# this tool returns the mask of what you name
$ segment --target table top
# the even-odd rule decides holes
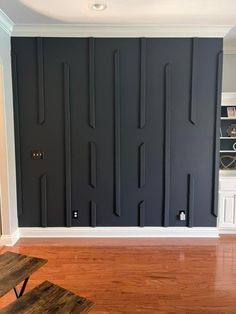
[[[92,307],[93,303],[85,298],[76,295],[71,292],[50,282],[46,281],[41,284],[18,299],[9,305],[4,308],[0,310],[0,314],[10,314],[14,313],[21,314],[49,314],[51,313],[70,314],[87,313]]]
[[[4,295],[19,284],[45,264],[48,260],[39,258],[27,256],[11,252],[6,252],[0,256],[0,298]]]

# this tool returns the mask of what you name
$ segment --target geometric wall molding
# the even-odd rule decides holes
[[[20,134],[20,149],[16,149],[21,158],[23,184],[22,189],[23,213],[19,217],[19,227],[126,227],[130,226],[149,227],[173,226],[178,227],[216,227],[216,217],[212,213],[212,198],[219,192],[213,193],[212,166],[215,156],[214,146],[208,143],[214,136],[216,78],[217,70],[217,57],[222,48],[222,39],[201,39],[109,38],[30,38],[12,37],[12,49],[17,57],[17,68],[18,74],[13,77],[14,88],[18,85],[20,130],[16,129],[16,139]],[[44,151],[43,160],[32,160],[30,153],[35,148]],[[192,78],[197,79],[197,108],[195,98],[192,104],[192,115],[190,120],[190,106],[196,83],[191,84]],[[39,107],[45,112],[45,123],[41,125],[44,119],[38,119]],[[43,174],[48,176],[48,185],[44,176],[39,189],[38,177]],[[197,68],[192,72],[195,56],[197,51],[198,56]],[[180,220],[179,212],[186,211],[186,220]],[[199,144],[203,147],[201,158],[197,158]],[[40,107],[37,101],[41,87],[42,102]],[[187,174],[191,175],[191,180],[187,181]],[[187,141],[182,139],[187,133]],[[193,174],[197,184],[193,184]],[[202,134],[208,134],[207,140]],[[16,100],[15,109],[19,108]],[[207,160],[207,165],[201,161]]]

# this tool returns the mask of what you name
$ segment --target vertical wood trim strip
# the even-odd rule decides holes
[[[44,72],[43,53],[43,38],[37,38],[37,63],[38,83],[38,122],[39,124],[43,124],[45,121],[45,107],[44,88]]]
[[[223,57],[223,53],[222,51],[218,53],[217,60],[217,68],[216,89],[216,97],[215,118],[215,127],[214,131],[215,137],[214,150],[214,154],[213,158],[214,161],[213,166],[214,164],[213,173],[213,194],[212,211],[212,215],[216,217],[218,216],[218,196],[219,174],[219,158],[220,152],[219,154],[220,148],[220,117],[221,103],[222,81],[222,77]]]
[[[193,38],[192,41],[192,70],[191,87],[191,91],[190,110],[190,115],[189,119],[192,124],[196,124],[197,116],[197,66],[198,46],[198,38]]]
[[[140,71],[140,115],[139,128],[143,128],[145,126],[146,122],[146,40],[145,38],[141,38],[141,55],[140,62],[141,60]]]
[[[94,188],[96,188],[97,183],[95,182],[97,181],[96,174],[96,144],[92,142],[90,142],[90,185]]]
[[[140,171],[139,176],[139,188],[141,188],[145,185],[146,169],[146,158],[145,153],[146,155],[145,149],[145,145],[143,142],[139,147],[139,167]]]
[[[115,214],[118,216],[122,215],[121,214],[121,202],[120,198],[121,188],[121,177],[120,148],[121,144],[120,125],[121,121],[120,120],[120,59],[120,54],[119,50],[116,50],[114,54],[114,85],[115,117],[115,130],[114,134],[115,138]]]
[[[164,226],[169,226],[169,218],[170,196],[170,150],[171,152],[170,143],[170,138],[171,116],[171,64],[166,64],[165,67],[165,149],[164,156],[165,154],[164,164],[165,162],[164,179],[165,183],[164,184]]]
[[[140,227],[144,227],[145,225],[145,201],[141,201],[139,204],[139,225]]]
[[[190,174],[188,174],[188,225],[189,227],[193,227],[194,223],[194,211],[195,193],[195,180],[194,175]]]
[[[21,156],[21,142],[20,121],[20,115],[19,100],[18,79],[17,57],[15,53],[13,51],[12,53],[12,67],[13,89],[13,93],[14,115],[15,136],[16,156],[16,162],[17,184],[17,198],[18,216],[21,216],[23,213],[23,204],[22,177]]]
[[[96,203],[93,201],[90,202],[91,216],[91,225],[92,227],[96,227]]]
[[[69,227],[71,226],[71,118],[70,97],[70,67],[68,63],[63,63],[64,69],[64,98],[65,120],[65,173],[65,180],[66,188],[65,186],[66,194],[66,226]]]
[[[40,192],[41,210],[41,223],[42,227],[47,227],[47,176],[48,175],[44,174],[40,177]]]
[[[89,38],[89,124],[91,128],[95,128],[96,126],[96,117],[95,98],[95,80],[94,76],[95,72],[94,45],[94,38]]]

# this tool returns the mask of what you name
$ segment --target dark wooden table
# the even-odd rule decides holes
[[[71,292],[56,285],[50,282],[46,281],[30,291],[20,298],[4,308],[0,310],[0,314],[40,314],[49,314],[53,313],[62,314],[70,314],[87,313],[91,308],[94,303],[82,297],[76,295]]]
[[[30,276],[48,261],[45,259],[37,258],[23,255],[11,252],[6,252],[0,256],[0,298],[12,289],[14,289],[17,298],[21,297],[23,294]],[[23,283],[22,287],[20,291],[17,290],[17,285],[21,283],[22,281]]]

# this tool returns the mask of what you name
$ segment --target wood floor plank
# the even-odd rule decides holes
[[[90,300],[94,301],[95,304],[90,313],[101,314],[110,314],[122,313],[126,314],[137,313],[151,314],[160,313],[178,313],[215,314],[236,313],[236,236],[224,236],[218,239],[157,238],[137,239],[101,239],[22,239],[12,248],[6,249],[19,253],[48,259],[48,263],[38,271],[33,274],[27,288],[28,291],[46,280],[50,281]],[[0,308],[15,300],[14,293],[9,293],[0,300]]]

